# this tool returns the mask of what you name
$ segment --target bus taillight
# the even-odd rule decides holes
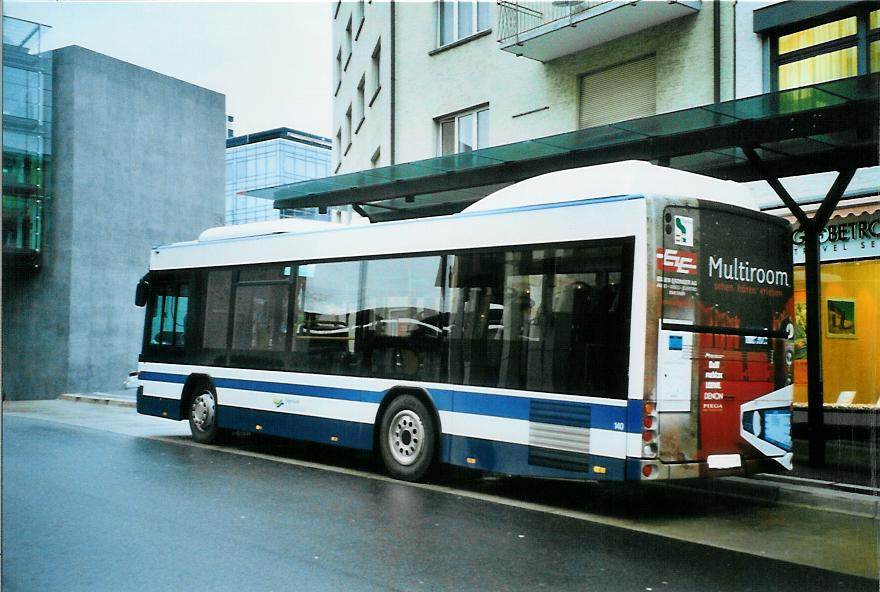
[[[645,402],[643,408],[644,412],[643,417],[643,431],[642,435],[643,443],[643,457],[654,458],[657,456],[658,448],[656,441],[657,435],[657,416],[655,412],[655,406],[653,402]]]

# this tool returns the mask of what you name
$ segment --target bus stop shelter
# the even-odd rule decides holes
[[[824,406],[821,360],[820,236],[858,168],[878,165],[878,126],[880,122],[880,74],[873,74],[713,104],[467,152],[251,191],[247,194],[274,200],[276,209],[349,206],[373,222],[452,214],[506,185],[552,171],[635,159],[727,180],[767,181],[798,222],[805,238],[807,374],[809,454],[811,465],[822,466],[825,460]],[[838,175],[813,216],[809,217],[781,183],[780,178],[834,171]]]

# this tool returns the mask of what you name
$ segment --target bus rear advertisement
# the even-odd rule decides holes
[[[792,271],[789,245],[783,224],[760,224],[761,218],[718,204],[696,208],[668,206],[663,210],[664,238],[658,252],[656,283],[661,308],[657,390],[658,409],[661,413],[661,435],[667,420],[677,426],[665,434],[667,443],[671,438],[678,445],[660,447],[661,461],[698,460],[703,473],[716,469],[732,469],[771,457],[786,468],[791,468],[790,407],[792,392],[793,302]],[[685,267],[667,264],[669,253],[690,263]],[[673,417],[677,412],[685,415],[678,421]]]
[[[792,323],[792,266],[789,224],[757,210],[748,191],[738,185],[637,161],[550,173],[506,187],[452,216],[298,231],[290,220],[208,230],[198,240],[155,248],[135,301],[146,309],[137,411],[189,423],[196,441],[218,443],[233,429],[372,451],[393,477],[420,481],[440,462],[504,474],[577,479],[646,480],[716,476],[791,469]]]

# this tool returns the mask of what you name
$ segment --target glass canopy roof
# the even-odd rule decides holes
[[[871,166],[877,164],[878,132],[877,128],[880,75],[874,74],[708,105],[467,152],[251,191],[247,194],[275,200],[275,208],[323,207],[350,204],[376,221],[454,213],[502,186],[551,171],[630,159],[639,159],[716,177],[741,181],[761,180],[761,174],[751,166],[742,149],[751,146],[776,176],[786,176],[836,170],[845,166]]]

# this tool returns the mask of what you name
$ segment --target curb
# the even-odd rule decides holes
[[[843,490],[846,485],[825,481],[815,481],[807,479],[776,481],[769,475],[762,475],[751,478],[741,477],[722,477],[708,481],[662,482],[664,487],[695,490],[708,495],[751,500],[766,503],[805,507],[876,519],[880,519],[880,496]]]
[[[136,408],[136,400],[100,393],[80,394],[82,393],[66,393],[59,396],[57,400],[68,400],[76,402],[85,402],[95,404],[100,404]]]

